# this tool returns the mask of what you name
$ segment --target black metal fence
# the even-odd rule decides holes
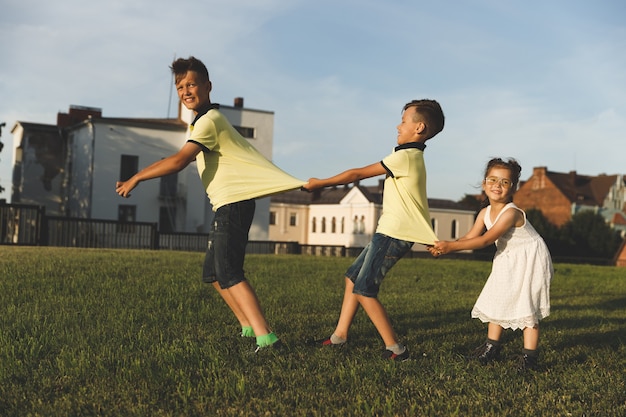
[[[42,207],[37,206],[14,204],[10,205],[0,204],[0,244],[29,245],[39,245],[42,240],[41,231],[41,225],[43,221],[45,213]]]
[[[52,246],[88,248],[109,248],[193,251],[205,251],[209,234],[183,233],[160,233],[156,223],[138,222],[121,222],[106,220],[75,218],[45,215],[45,209],[39,206],[12,204],[0,204],[0,245]],[[355,248],[347,248],[340,246],[319,246],[301,245],[296,242],[250,241],[247,247],[247,253],[264,254],[305,254],[331,256],[348,256]]]
[[[138,222],[122,222],[106,220],[74,218],[45,215],[45,209],[39,206],[15,204],[0,204],[0,245],[47,246],[90,248],[104,248],[193,251],[205,252],[209,234],[183,233],[160,233],[156,223]],[[340,257],[356,257],[363,248],[351,248],[335,245],[304,245],[297,242],[249,241],[246,253],[257,254],[293,254]],[[600,265],[615,265],[615,261],[604,259],[554,257],[554,261],[568,263],[584,263]],[[494,253],[475,251],[471,253],[459,253],[446,255],[447,259],[453,258],[479,260],[490,260]],[[431,257],[427,251],[412,251],[404,257]]]

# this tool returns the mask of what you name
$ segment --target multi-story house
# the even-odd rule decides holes
[[[514,202],[521,208],[526,210],[534,208],[540,210],[547,220],[557,226],[561,226],[571,219],[573,215],[583,210],[592,210],[602,215],[605,219],[614,229],[626,232],[626,188],[624,175],[607,175],[603,174],[596,176],[579,175],[574,171],[567,173],[550,172],[546,167],[535,167],[531,177],[522,183],[514,198]]]
[[[115,193],[115,182],[127,179],[140,169],[177,151],[188,138],[187,127],[194,115],[181,105],[177,119],[103,118],[101,109],[75,106],[71,106],[68,113],[58,113],[57,126],[18,122],[12,130],[14,146],[12,203],[32,204],[45,206],[47,214],[83,218],[158,223],[161,232],[207,232],[213,216],[212,209],[196,170],[195,162],[177,174],[144,183],[133,192],[131,198],[123,199]],[[272,157],[274,112],[244,108],[242,98],[236,98],[233,106],[221,106],[220,110],[243,136],[247,138],[268,160]],[[268,240],[269,198],[258,199],[256,214],[249,237],[254,240]]]
[[[269,236],[270,240],[277,241],[297,242],[304,245],[325,245],[342,246],[348,248],[362,248],[370,241],[375,230],[382,210],[383,180],[376,186],[364,186],[357,183],[349,185],[327,188],[309,193],[301,191],[294,191],[271,196]],[[438,237],[443,240],[454,240],[467,233],[474,223],[475,211],[449,200],[429,199],[429,206],[433,228]],[[424,250],[424,245],[415,245],[414,250]]]

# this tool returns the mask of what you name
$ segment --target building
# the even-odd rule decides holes
[[[547,220],[559,227],[568,222],[573,215],[583,210],[592,210],[602,215],[605,219],[614,229],[626,232],[626,187],[624,175],[607,175],[603,174],[596,176],[578,175],[575,170],[568,173],[561,173],[549,171],[546,167],[535,167],[531,177],[526,181],[522,182],[514,197],[514,202],[523,210],[536,209],[540,210]]]
[[[208,232],[213,215],[212,209],[196,170],[195,162],[177,174],[144,183],[134,191],[129,199],[121,199],[115,191],[115,182],[127,179],[140,169],[177,151],[188,138],[188,126],[194,115],[181,105],[178,118],[172,119],[120,118],[102,117],[102,109],[70,105],[69,113],[58,113],[56,125],[45,125],[18,121],[12,130],[14,147],[12,194],[12,203],[31,204],[45,206],[47,214],[81,218],[158,223],[160,232]],[[243,98],[236,98],[233,106],[221,106],[220,110],[240,133],[250,141],[267,158],[272,159],[274,112],[243,108]],[[257,210],[250,234],[252,240],[268,240],[269,198],[257,200]]]
[[[269,227],[269,238],[273,241],[297,242],[306,245],[329,245],[351,248],[362,248],[370,241],[375,231],[382,209],[383,179],[375,186],[364,186],[359,183],[317,190],[311,193],[300,191],[292,191],[276,195],[271,197]],[[475,211],[449,200],[428,199],[433,228],[438,237],[443,240],[454,240],[468,232],[473,224],[475,216]],[[416,245],[414,250],[424,250],[424,245]]]
[[[11,192],[11,201],[15,203],[37,205],[45,207],[46,212],[52,215],[61,215],[63,174],[66,152],[66,145],[58,126],[25,122],[17,122],[11,131],[13,135],[13,141],[16,145],[13,154],[13,168]]]

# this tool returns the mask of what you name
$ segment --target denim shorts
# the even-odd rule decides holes
[[[254,216],[255,200],[247,200],[240,202],[229,204],[221,207],[216,211],[209,234],[208,243],[203,266],[202,280],[208,284],[217,281],[222,289],[226,289],[246,280],[243,268],[249,230]]]
[[[345,276],[354,283],[353,293],[373,298],[377,297],[383,278],[395,263],[407,253],[408,253],[413,245],[413,242],[404,241],[389,237],[382,234],[376,233],[370,242],[363,250],[353,263],[348,269]]]

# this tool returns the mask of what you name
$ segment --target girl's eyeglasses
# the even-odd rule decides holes
[[[504,188],[509,188],[513,185],[512,184],[511,180],[504,178],[502,178],[490,176],[490,177],[485,178],[485,184],[492,186],[498,183]]]

